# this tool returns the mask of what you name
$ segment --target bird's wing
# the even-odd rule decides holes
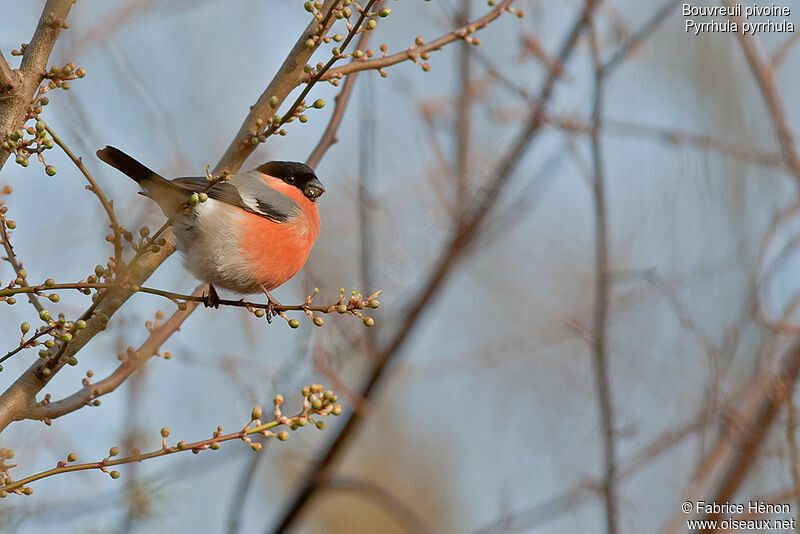
[[[257,175],[250,173],[243,173],[234,176],[227,182],[218,183],[206,192],[210,198],[236,206],[249,212],[266,218],[275,222],[285,222],[300,208],[294,200],[267,185]],[[173,183],[191,192],[201,192],[207,189],[209,181],[204,177],[184,177],[172,180]]]

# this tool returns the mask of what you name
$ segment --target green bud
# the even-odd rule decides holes
[[[264,310],[260,309],[256,309],[258,310],[255,310],[254,315],[259,318],[260,318],[264,317],[265,313]]]
[[[197,193],[193,193],[190,197],[190,205],[192,206],[196,206],[199,202],[199,196]]]
[[[315,41],[312,39],[310,38],[306,40],[305,45],[308,48],[314,48],[315,44]]]
[[[55,303],[59,302],[60,300],[60,299],[59,295],[55,294],[52,294],[48,296],[49,300]]]
[[[322,421],[316,421],[315,424],[316,428],[320,430],[324,430],[325,426],[325,423]]]
[[[160,436],[161,434],[162,438],[166,438],[170,435],[170,431],[168,427],[164,426],[166,427],[162,427],[160,431]]]
[[[120,475],[119,471],[114,470],[110,472],[110,475],[112,479],[117,479],[121,476]]]
[[[202,192],[198,194],[198,199],[200,203],[203,203],[207,201],[208,199],[208,195],[206,194],[208,193]]]
[[[119,454],[119,447],[115,446],[114,446],[110,448],[109,453],[109,457],[113,457]]]
[[[289,435],[288,432],[284,431],[281,432],[277,434],[277,438],[282,441],[284,441],[288,440]]]
[[[20,327],[21,331],[23,335],[29,332],[30,328],[30,324],[27,322],[23,322]]]
[[[77,366],[78,364],[78,359],[74,356],[72,356],[68,358],[67,363],[71,366]],[[100,404],[96,404],[94,405],[98,405]],[[97,401],[96,401],[94,402],[99,402]]]
[[[73,462],[77,461],[77,454],[73,452],[68,454],[67,459],[68,462]]]
[[[391,12],[391,9],[386,7],[384,7],[378,12],[379,16],[383,18],[388,17]]]
[[[51,278],[49,278],[45,280],[44,285],[49,288],[54,286],[55,284],[55,280]]]
[[[48,355],[48,351],[44,349],[40,349],[38,352],[38,356],[41,358],[46,358]]]
[[[366,25],[367,29],[370,30],[374,30],[377,25],[377,21],[373,20],[369,20]]]
[[[306,1],[304,4],[304,9],[308,12],[313,12],[314,10],[314,6],[313,2],[310,1]]]
[[[323,108],[325,105],[325,100],[321,98],[314,101],[313,106],[314,108],[319,109]]]
[[[55,344],[55,342],[51,339],[49,339],[44,342],[44,346],[48,348],[53,348]]]
[[[370,327],[374,326],[374,320],[372,317],[368,317],[364,316],[362,320],[365,326]]]
[[[45,131],[45,125],[43,121],[39,120],[40,121],[37,121],[35,125],[35,129],[37,132],[41,132]]]
[[[68,342],[72,340],[72,336],[71,333],[67,332],[65,332],[61,334],[60,339],[65,342]]]
[[[295,329],[299,327],[300,325],[299,321],[296,319],[291,319],[288,323],[291,328]]]
[[[313,319],[313,324],[318,327],[322,327],[324,323],[324,321],[322,317],[320,316],[315,316]]]
[[[263,414],[263,410],[261,406],[257,405],[255,405],[252,409],[251,416],[251,420],[255,420],[260,419]]]
[[[81,319],[81,320],[76,321],[75,326],[76,329],[79,330],[85,329],[87,326],[87,325],[86,321]]]
[[[279,101],[277,97],[276,96],[272,96],[271,98],[270,96],[269,103],[270,107],[274,108],[277,106],[278,106]]]
[[[39,314],[40,319],[42,319],[44,321],[48,321],[52,318],[51,317],[50,313],[46,310],[42,310]]]
[[[331,413],[336,416],[341,415],[343,408],[341,404],[335,404],[332,408],[332,409]]]

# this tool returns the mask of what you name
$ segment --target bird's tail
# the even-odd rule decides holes
[[[141,194],[149,197],[158,203],[165,215],[170,216],[174,215],[187,201],[190,193],[168,180],[127,154],[112,146],[108,146],[96,152],[98,158],[126,175],[139,184],[142,189]]]

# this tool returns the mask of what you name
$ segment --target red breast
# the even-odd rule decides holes
[[[268,185],[293,199],[301,208],[299,212],[291,216],[288,221],[279,223],[251,213],[246,213],[243,223],[244,227],[239,238],[239,244],[252,270],[252,275],[255,280],[269,290],[279,286],[294,276],[304,265],[320,229],[320,221],[316,204],[303,195],[299,189],[271,176],[261,175]]]

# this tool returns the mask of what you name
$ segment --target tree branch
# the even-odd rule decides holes
[[[557,75],[552,71],[548,71],[548,75],[532,108],[525,127],[494,172],[489,175],[493,177],[488,189],[474,199],[461,222],[419,291],[412,298],[405,314],[405,319],[388,342],[374,359],[375,363],[360,389],[361,398],[367,399],[371,397],[384,377],[386,372],[424,312],[442,289],[454,267],[476,235],[484,219],[528,148],[539,132],[547,103],[557,80]],[[285,533],[300,515],[319,489],[329,479],[334,464],[341,452],[345,450],[364,422],[364,416],[357,411],[350,415],[329,447],[312,466],[290,504],[280,518],[274,533]],[[581,12],[560,49],[558,59],[561,64],[566,63],[590,17],[599,2],[587,0]]]
[[[615,534],[618,530],[616,489],[615,482],[616,474],[615,437],[612,396],[608,366],[607,334],[609,295],[609,266],[608,249],[609,245],[605,183],[600,140],[602,125],[604,86],[603,68],[600,60],[594,21],[589,24],[590,45],[594,68],[594,99],[592,113],[591,147],[593,174],[592,184],[595,213],[595,288],[593,311],[592,344],[592,359],[604,447],[604,470],[602,486],[605,508],[606,530],[607,534]]]
[[[356,79],[356,73],[347,77],[343,85],[342,89],[335,98],[335,108],[327,127],[320,140],[305,163],[315,169],[324,155],[327,151],[337,140],[337,132],[340,125],[353,90]],[[371,31],[365,31],[361,35],[356,45],[356,49],[363,50],[366,46],[373,32]],[[374,9],[379,10],[384,1],[380,1],[375,4]]]
[[[232,142],[215,167],[214,171],[215,175],[225,170],[235,173],[257,146],[248,141],[259,130],[258,121],[264,122],[275,115],[278,108],[294,88],[298,86],[304,79],[304,67],[318,47],[309,48],[305,42],[311,37],[318,34],[322,37],[335,21],[335,17],[329,16],[321,24],[316,18],[309,24],[285,59],[278,72],[253,106]],[[342,0],[326,0],[320,10],[324,13],[330,13]],[[277,100],[277,105],[273,106],[270,101],[274,96]],[[321,38],[316,44],[322,43]]]
[[[164,324],[154,329],[149,336],[133,355],[128,355],[113,373],[107,377],[93,384],[87,384],[82,389],[63,399],[45,404],[39,404],[29,407],[24,415],[25,419],[44,420],[51,420],[82,408],[98,397],[112,392],[132,374],[141,367],[153,356],[158,353],[160,347],[174,332],[178,331],[183,323],[197,306],[199,302],[190,302],[185,309],[176,311]],[[206,285],[201,283],[194,291],[192,295],[200,297]]]
[[[778,90],[773,67],[762,59],[756,47],[755,41],[751,35],[741,32],[736,32],[736,36],[751,70],[757,82],[766,105],[781,148],[785,164],[796,180],[800,181],[800,158],[795,146],[792,132],[787,120],[781,96]],[[732,17],[741,28],[742,22],[741,17]],[[724,0],[725,4],[731,8],[734,4],[733,0]]]
[[[409,47],[407,50],[380,58],[368,59],[364,55],[362,60],[353,61],[346,65],[330,69],[323,78],[327,80],[365,70],[379,69],[410,60],[416,60],[421,54],[435,51],[458,39],[467,39],[469,35],[475,31],[485,28],[488,24],[504,13],[514,0],[504,0],[483,16],[424,45]],[[304,79],[309,80],[310,78],[307,74]]]
[[[23,55],[20,68],[21,75],[21,82],[10,98],[0,101],[0,133],[18,129],[22,126],[26,112],[45,73],[48,60],[60,32],[74,0],[47,0],[34,34]],[[11,153],[6,150],[0,149],[0,169]]]

